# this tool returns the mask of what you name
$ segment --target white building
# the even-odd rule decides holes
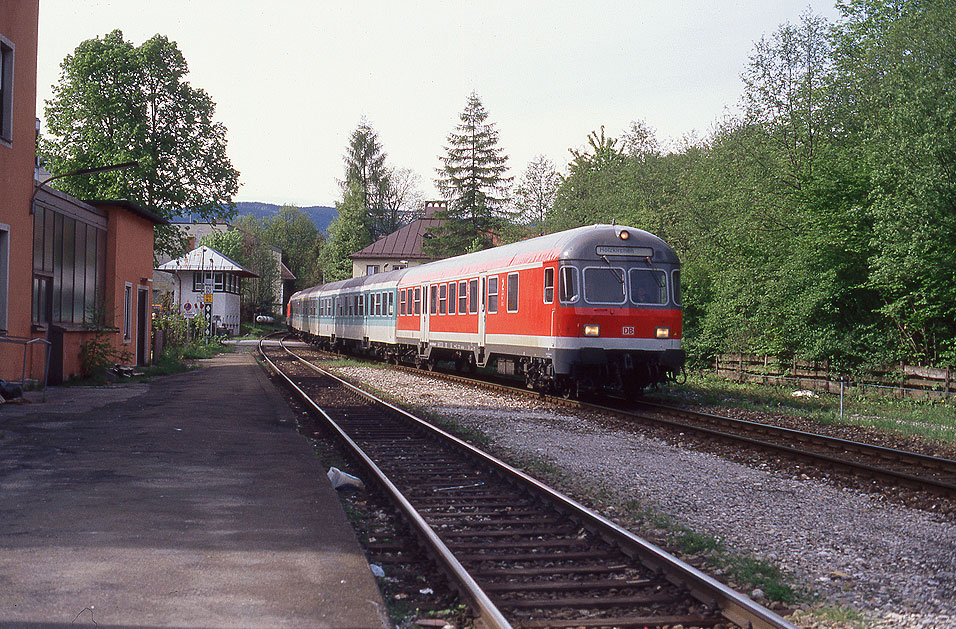
[[[174,278],[171,284],[174,305],[188,318],[206,310],[217,330],[226,330],[231,335],[237,335],[240,330],[240,278],[259,276],[219,252],[206,246],[201,246],[191,251],[183,257],[161,264],[156,270],[172,274]],[[207,298],[207,294],[211,294],[211,304]]]

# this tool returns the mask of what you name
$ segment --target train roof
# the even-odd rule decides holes
[[[604,257],[614,257],[622,255],[648,257],[655,262],[678,263],[678,258],[673,249],[657,236],[640,229],[624,226],[601,224],[581,227],[538,237],[477,252],[445,259],[407,269],[399,283],[417,282],[443,276],[453,271],[457,274],[472,274],[555,260],[599,260]],[[626,240],[621,237],[622,232],[627,234]],[[606,253],[598,253],[601,247]]]
[[[647,257],[654,262],[677,264],[679,260],[674,250],[658,237],[646,231],[627,226],[598,224],[571,229],[481,251],[445,259],[405,269],[344,280],[306,289],[295,294],[293,298],[305,297],[319,290],[323,292],[336,292],[353,288],[387,288],[449,276],[471,275],[555,260],[599,260],[623,256]]]

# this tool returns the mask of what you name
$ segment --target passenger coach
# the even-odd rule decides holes
[[[630,395],[675,377],[683,367],[679,261],[674,251],[659,238],[647,232],[626,226],[598,225],[574,229],[411,268],[336,282],[303,290],[290,298],[289,325],[313,342],[330,349],[373,355],[383,359],[432,369],[438,361],[452,362],[461,371],[490,366],[502,374],[521,377],[530,388],[567,395],[608,389]]]

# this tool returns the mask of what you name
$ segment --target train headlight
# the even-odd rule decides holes
[[[600,326],[596,324],[585,324],[583,330],[584,336],[589,337],[600,337]]]
[[[657,327],[655,330],[655,337],[658,339],[670,339],[670,329],[667,327]]]
[[[623,241],[627,241],[630,237],[630,233],[626,230],[621,230],[619,233],[619,238]]]

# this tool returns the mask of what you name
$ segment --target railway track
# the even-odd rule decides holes
[[[630,420],[670,427],[676,431],[696,434],[705,438],[740,444],[745,448],[758,449],[813,464],[819,467],[879,483],[885,487],[923,492],[956,502],[956,461],[938,457],[756,422],[647,402],[641,402],[630,406],[593,403],[550,396],[545,396],[552,403],[597,411]],[[471,378],[439,370],[425,371],[403,366],[390,366],[393,368],[481,387],[492,388],[535,397],[543,397],[539,393],[517,386],[500,382]]]
[[[360,390],[287,350],[260,345],[260,352],[280,376],[324,419],[365,469],[365,479],[374,479],[393,501],[470,606],[479,625],[489,627],[714,627],[793,628],[782,618],[595,513],[511,467],[419,419]]]

